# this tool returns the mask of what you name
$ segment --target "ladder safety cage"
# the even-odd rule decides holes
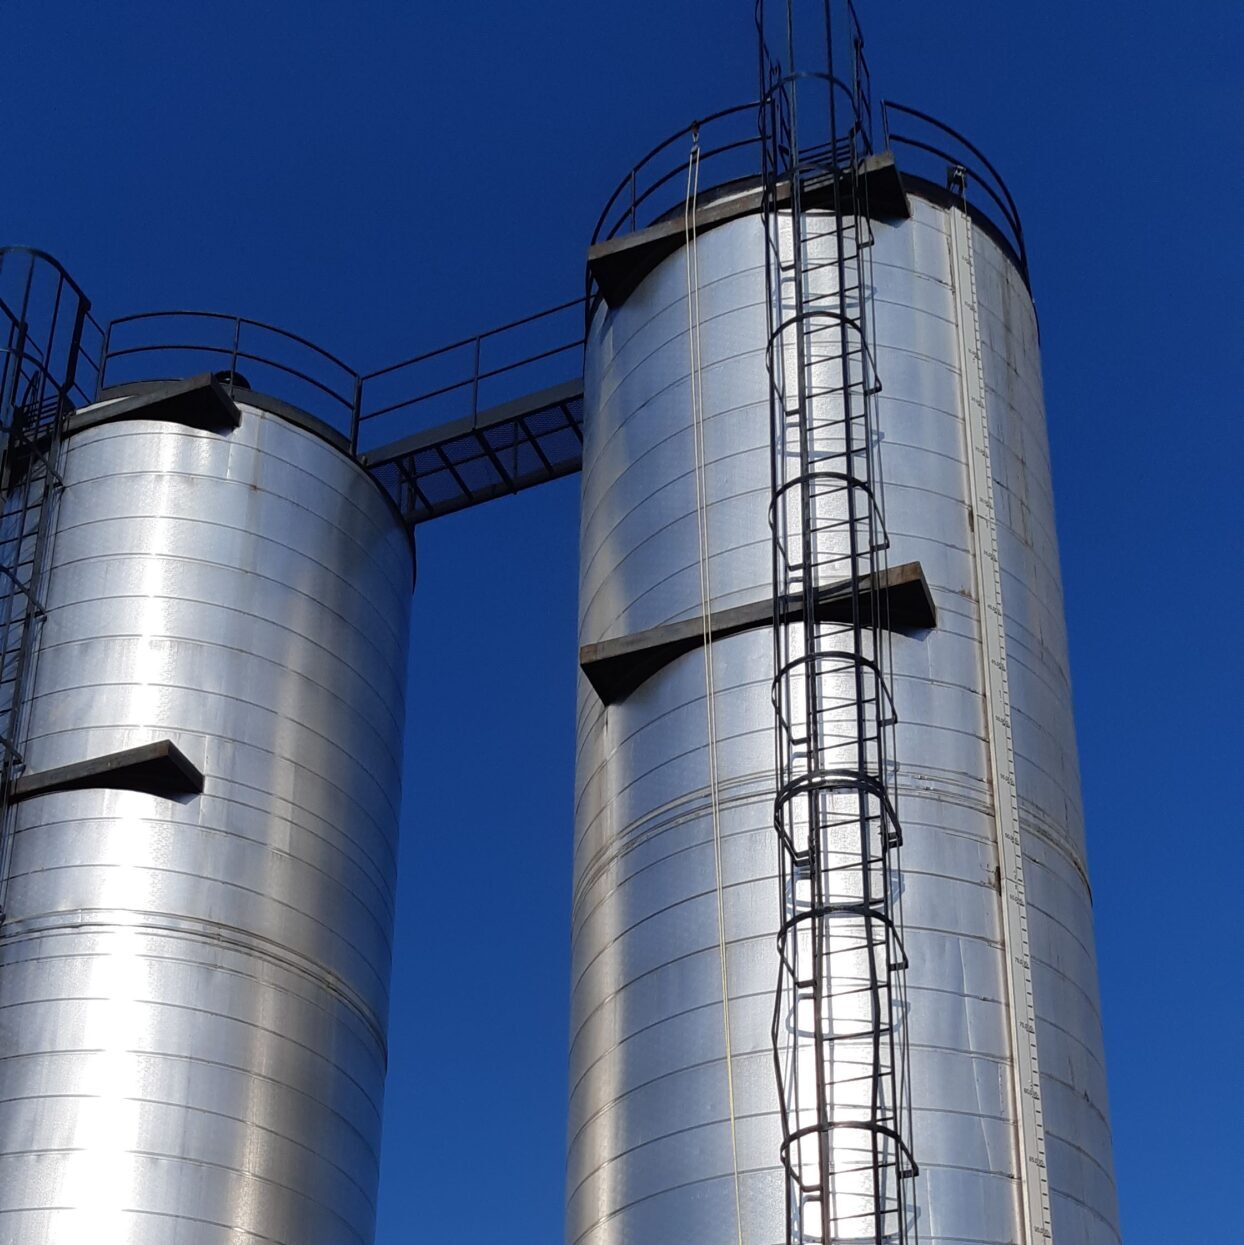
[[[82,346],[87,329],[99,332],[84,292],[53,257],[32,247],[0,247],[0,916],[2,920],[12,838],[10,822],[13,784],[23,770],[27,703],[33,677],[38,631],[46,614],[45,577],[59,494],[61,441],[68,417],[77,403],[86,399],[96,361]]]
[[[880,387],[873,352],[871,234],[864,161],[874,151],[871,89],[859,24],[851,0],[757,0],[762,188],[768,328],[766,363],[770,379],[775,755],[780,897],[777,986],[771,1031],[783,1130],[781,1157],[786,1176],[786,1238],[789,1245],[904,1245],[917,1235],[908,1180],[917,1173],[912,1153],[899,854],[902,838],[894,794],[894,707],[889,690],[890,632],[887,611],[868,606],[888,568],[875,403]],[[850,622],[820,620],[814,602],[830,582],[850,583]],[[804,208],[810,187],[818,207]]]

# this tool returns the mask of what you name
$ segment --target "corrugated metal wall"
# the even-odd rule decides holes
[[[914,198],[911,221],[877,227],[875,299],[882,445],[891,564],[920,560],[939,608],[937,629],[894,637],[893,678],[898,711],[909,1019],[921,1242],[1008,1242],[1018,1240],[997,868],[982,701],[981,644],[970,543],[956,319],[944,208]],[[736,1232],[706,754],[703,655],[681,656],[627,699],[605,709],[585,679],[579,682],[567,1237],[568,1245],[633,1245],[675,1240],[718,1245]],[[973,229],[996,500],[1056,1245],[1105,1245],[1118,1240],[1089,899],[1035,318],[1030,297],[1012,261],[985,230]],[[598,309],[589,340],[582,526],[581,643],[594,643],[700,613],[685,258],[679,253],[658,266],[618,310]],[[764,627],[713,645],[737,1140],[745,1245],[782,1245],[784,1198],[770,1033],[779,911],[773,821],[772,639]],[[754,216],[715,229],[698,240],[713,606],[770,598],[769,449],[762,226]]]
[[[381,493],[360,468],[315,435],[249,406],[228,436],[143,419],[101,425],[70,438],[32,708],[27,768],[34,771],[168,737],[206,774],[203,795],[169,799],[137,791],[79,790],[33,798],[18,806],[0,959],[0,1240],[28,1245],[77,1245],[89,1241],[199,1245],[256,1240],[339,1245],[372,1241],[381,1123],[411,569],[409,541]]]

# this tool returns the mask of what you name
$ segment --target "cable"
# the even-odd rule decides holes
[[[732,1054],[729,984],[722,861],[721,805],[717,753],[717,735],[711,625],[712,605],[709,562],[710,556],[705,454],[700,327],[700,295],[695,217],[698,196],[700,153],[698,124],[692,131],[692,146],[689,156],[684,217],[693,438],[694,444],[702,633],[705,673],[708,741],[709,786],[714,857],[719,959],[720,963],[723,1026],[734,1197],[738,1245],[743,1245],[743,1233]]]

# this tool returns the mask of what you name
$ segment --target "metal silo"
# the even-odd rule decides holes
[[[1018,216],[992,165],[963,139],[926,116],[892,105],[887,126],[858,110],[845,157],[828,136],[801,206],[781,181],[741,177],[731,154],[748,148],[758,106],[723,113],[665,143],[630,175],[604,215],[592,252],[582,504],[580,636],[566,1235],[568,1245],[671,1241],[765,1245],[827,1240],[1107,1245],[1118,1237],[1092,927],[1036,322]],[[803,607],[775,602],[774,525],[782,522],[774,427],[796,409],[773,401],[775,363],[807,374],[805,442],[823,437],[842,463],[843,394],[789,344],[774,290],[791,278],[800,241],[804,299],[840,293],[863,363],[841,348],[843,384],[873,391],[865,450],[876,477],[838,466],[884,510],[884,564],[866,572],[852,607],[822,583],[816,607],[825,651],[850,648],[853,624],[883,616],[884,652],[897,721],[885,772],[901,826],[902,868],[877,864],[900,938],[871,1025],[850,1029],[860,972],[829,968],[820,1083],[822,1186],[784,1157],[813,1090],[790,1086],[801,1026],[778,990],[781,938],[806,871],[841,864],[780,863],[784,801],[776,796],[774,722],[784,652],[773,633],[793,630]],[[838,540],[856,522],[841,491],[811,496],[801,519],[808,543]],[[891,1083],[874,1072],[871,1107],[851,1042],[861,1033],[902,1034]],[[871,1111],[881,1140],[871,1154],[839,1139]],[[859,286],[844,286],[842,254],[867,249]],[[822,680],[843,707],[858,694]]]
[[[98,324],[83,293],[54,259],[18,248],[0,248],[0,1036],[0,1241],[17,1245],[213,1245],[244,1240],[299,1245],[371,1245],[375,1229],[394,910],[407,651],[417,523],[577,471],[580,464],[582,300],[364,375],[306,339],[250,319],[209,312],[146,312]],[[485,410],[499,383],[528,394]],[[525,342],[542,332],[534,375]]]
[[[61,480],[22,734],[22,772],[13,789],[0,948],[0,1240],[17,1243],[274,1241],[369,1245],[373,1234],[382,1110],[412,548],[401,517],[340,436],[287,406],[250,393],[237,375],[188,383],[120,386],[69,417],[57,469]]]

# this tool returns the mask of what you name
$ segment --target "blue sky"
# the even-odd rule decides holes
[[[1118,1180],[1128,1245],[1221,1238],[1235,1217],[1241,1102],[1238,888],[1244,863],[1233,779],[1240,749],[1240,332],[1244,261],[1236,215],[1244,196],[1237,156],[1243,16],[1235,0],[1190,0],[1182,6],[1060,0],[863,0],[876,89],[931,111],[968,133],[1000,166],[1023,212],[1039,306],[1102,979]],[[3,241],[35,243],[59,255],[106,315],[175,305],[237,311],[301,332],[367,368],[571,297],[580,289],[585,244],[601,204],[635,158],[693,117],[753,95],[752,0],[385,3],[10,0],[5,9]],[[379,1243],[400,1245],[501,1228],[514,1245],[561,1240],[578,483],[572,479],[423,528],[413,636],[403,852]]]

